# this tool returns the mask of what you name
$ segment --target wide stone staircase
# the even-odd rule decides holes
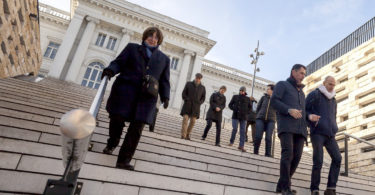
[[[87,155],[78,178],[84,183],[81,194],[179,194],[218,194],[222,195],[233,194],[274,194],[279,173],[280,144],[276,141],[275,148],[275,158],[271,158],[252,154],[252,144],[246,143],[247,152],[243,153],[237,150],[238,142],[238,136],[233,147],[228,146],[231,129],[223,129],[221,139],[222,148],[214,146],[215,132],[214,126],[205,141],[200,140],[206,121],[198,120],[193,132],[191,141],[180,139],[181,118],[176,111],[160,109],[154,133],[150,132],[146,127],[132,162],[135,166],[135,171],[120,170],[115,168],[115,164],[118,152],[118,147],[112,155],[101,154],[108,136],[108,115],[104,109],[105,100],[97,117],[98,123],[92,138],[93,148]],[[42,194],[48,179],[59,179],[63,173],[62,157],[60,143],[59,119],[67,111],[78,108],[88,109],[96,91],[74,84],[47,78],[35,83],[31,76],[17,79],[0,79],[0,194]],[[371,195],[375,194],[375,181],[373,177],[351,174],[347,177],[340,177],[337,189],[339,194]],[[310,154],[304,153],[303,158],[292,180],[292,186],[300,195],[309,194],[310,177],[312,162]],[[321,189],[325,189],[327,180],[328,167],[323,167],[322,174]],[[264,154],[264,144],[259,153]]]

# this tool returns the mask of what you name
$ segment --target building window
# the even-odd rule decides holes
[[[96,41],[95,45],[102,47],[106,38],[107,35],[102,33],[99,33],[99,34]]]
[[[173,57],[171,61],[170,68],[174,70],[177,70],[177,66],[179,61],[179,58]]]
[[[90,63],[88,66],[81,84],[82,86],[86,86],[86,87],[98,89],[99,86],[101,81],[102,70],[104,69],[104,65],[99,62],[92,62],[94,63]]]
[[[114,50],[114,49],[117,39],[113,37],[110,37],[106,47],[107,49]]]
[[[60,44],[54,42],[50,42],[45,52],[44,57],[52,59],[54,59],[56,55],[58,49],[60,45]]]

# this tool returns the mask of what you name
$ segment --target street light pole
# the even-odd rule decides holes
[[[262,50],[262,52],[259,52],[259,39],[257,43],[257,47],[254,51],[255,53],[255,57],[254,54],[250,54],[250,56],[252,59],[251,65],[252,64],[254,64],[254,71],[252,85],[251,93],[251,97],[253,97],[255,81],[256,77],[256,72],[259,72],[260,71],[258,67],[257,69],[257,63],[260,55],[264,55],[265,54]]]

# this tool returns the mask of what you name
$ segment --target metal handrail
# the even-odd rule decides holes
[[[365,143],[375,148],[375,144],[372,143],[363,139],[347,133],[343,132],[336,135],[343,135],[345,136],[344,141],[345,155],[344,153],[345,159],[345,169],[344,173],[340,174],[343,176],[347,176],[349,175],[348,158],[348,146],[349,137],[357,140],[363,143]]]

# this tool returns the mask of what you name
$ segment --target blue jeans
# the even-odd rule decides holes
[[[230,143],[233,144],[237,133],[238,128],[238,124],[240,124],[240,142],[239,146],[242,147],[244,146],[245,138],[246,134],[245,136],[246,122],[247,122],[246,120],[232,119],[232,126],[233,128],[230,140]]]
[[[341,162],[342,159],[337,142],[336,143],[335,137],[330,137],[323,135],[315,134],[310,135],[313,148],[313,163],[311,179],[311,185],[310,187],[311,191],[319,190],[319,187],[321,175],[321,170],[323,162],[323,147],[325,147],[330,156],[332,160],[330,167],[328,178],[327,188],[332,188],[332,189],[336,188],[336,183],[337,183],[340,170]]]
[[[266,145],[265,156],[271,156],[272,139],[273,131],[275,126],[275,122],[273,121],[267,121],[259,119],[257,119],[256,122],[256,128],[254,146],[254,154],[258,154],[259,152],[259,148],[261,144],[261,141],[263,137],[264,132],[266,133],[265,142],[266,140]]]

